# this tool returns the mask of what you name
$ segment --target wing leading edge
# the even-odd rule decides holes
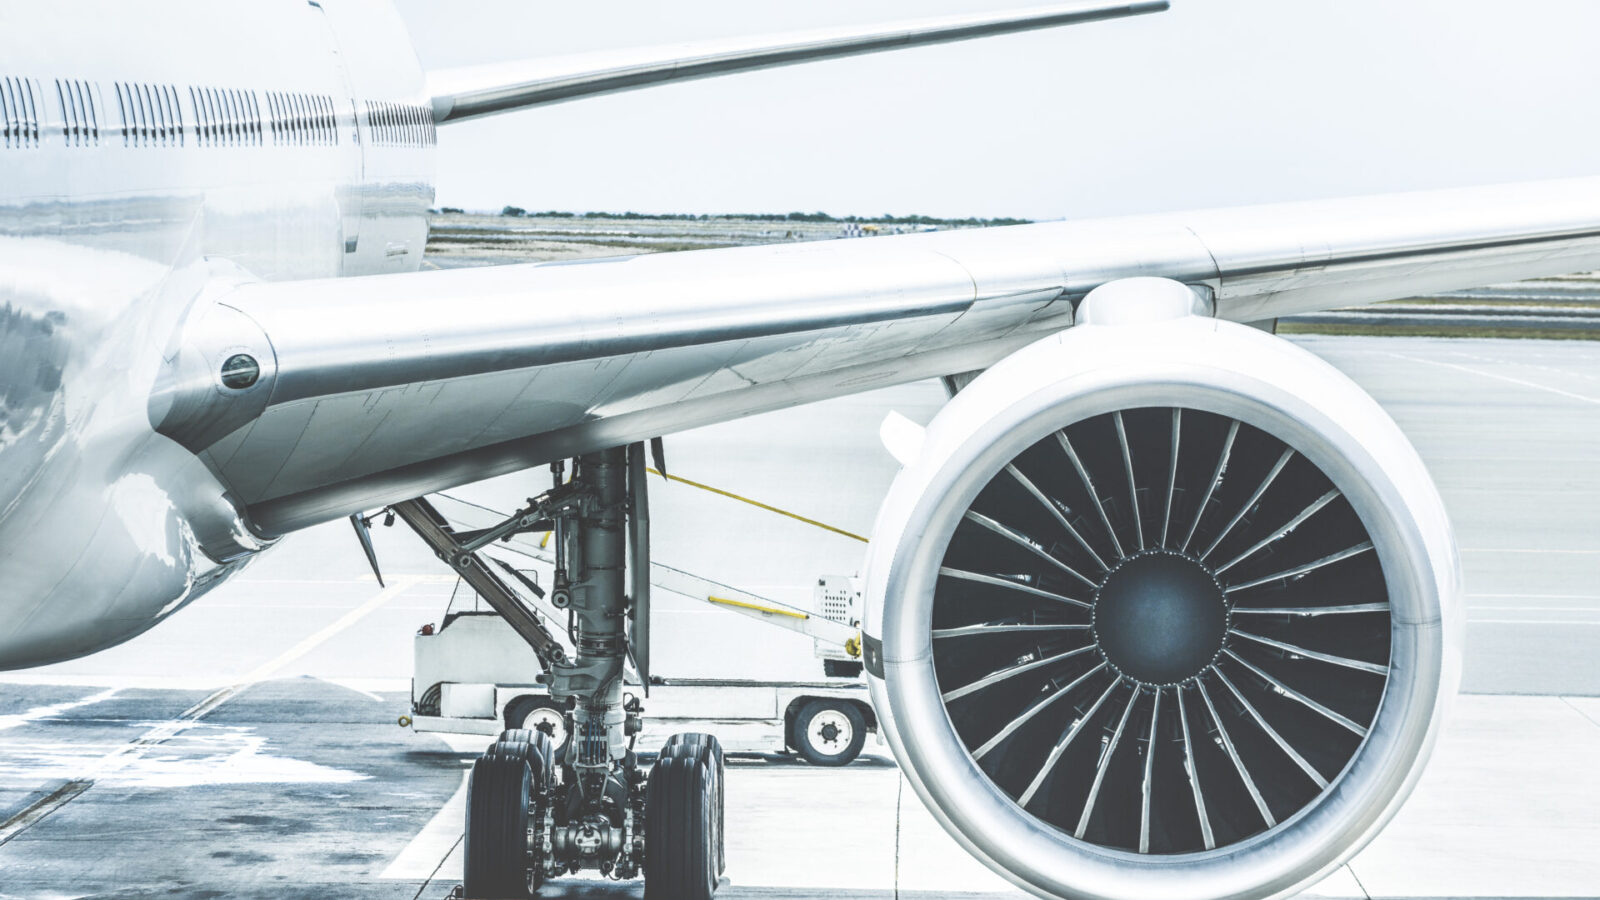
[[[1063,222],[982,230],[666,254],[574,264],[547,264],[239,286],[221,304],[258,328],[270,356],[248,417],[220,430],[180,420],[198,407],[175,404],[160,428],[202,454],[265,530],[278,534],[373,507],[568,456],[745,415],[926,377],[984,367],[1039,336],[1071,325],[1074,302],[1099,284],[1151,274],[1211,288],[1219,317],[1245,321],[1600,266],[1600,177],[1576,180],[1178,214]]]
[[[675,82],[797,64],[1098,21],[1167,10],[1169,0],[1093,0],[1006,12],[927,19],[858,28],[845,28],[547,58],[429,72],[428,83],[436,123],[442,124],[530,107]]]

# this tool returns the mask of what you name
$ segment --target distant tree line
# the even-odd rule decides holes
[[[1028,219],[1004,217],[996,218],[945,218],[920,215],[902,215],[886,214],[875,217],[852,216],[836,217],[824,212],[792,212],[785,214],[758,213],[744,214],[654,214],[631,212],[614,212],[592,211],[580,214],[568,211],[529,212],[521,207],[507,205],[501,210],[500,216],[511,217],[617,219],[685,221],[743,220],[773,222],[837,223],[951,226],[1005,226],[1031,223]],[[461,213],[461,209],[445,207],[443,213]]]

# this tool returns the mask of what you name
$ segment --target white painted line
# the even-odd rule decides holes
[[[221,603],[208,605],[205,609],[209,611],[226,610],[248,610],[262,612],[273,610],[310,611],[315,610],[347,609],[349,604],[341,603],[323,603],[311,604],[257,603],[245,601],[241,602]]]
[[[343,688],[362,695],[374,701],[383,702],[384,698],[373,692],[360,687],[355,684],[342,679],[318,678],[318,679],[330,685]]]
[[[1545,549],[1523,548],[1461,548],[1461,553],[1511,553],[1589,555],[1600,554],[1600,549]]]
[[[327,579],[255,578],[244,576],[240,577],[233,583],[258,586],[277,585],[297,586],[320,585],[341,585],[352,586],[371,585],[376,583],[374,577],[369,573],[353,578]]]
[[[465,817],[468,783],[470,769],[462,772],[462,780],[459,788],[444,805],[383,871],[378,877],[383,880],[426,880],[433,876],[461,838]]]
[[[0,715],[0,732],[27,723],[57,716],[67,711],[101,702],[117,694],[120,688],[114,687],[79,700],[32,708],[22,713],[6,715]]]
[[[1510,619],[1480,619],[1468,618],[1468,624],[1494,624],[1539,626],[1554,625],[1579,625],[1600,626],[1600,620],[1532,620]]]
[[[1589,600],[1600,601],[1600,595],[1586,594],[1517,593],[1470,593],[1466,595],[1469,600],[1475,598],[1506,598],[1550,600],[1569,599]]]
[[[1600,607],[1564,606],[1502,605],[1472,605],[1471,610],[1475,612],[1492,611],[1534,611],[1584,613],[1600,613]]]
[[[253,670],[241,681],[217,690],[173,719],[156,725],[140,737],[97,760],[80,775],[69,780],[66,786],[0,823],[0,844],[4,843],[89,789],[97,779],[119,772],[153,749],[193,726],[202,718],[255,683],[264,679],[301,657],[411,587],[410,579],[397,581],[361,605]]]
[[[275,658],[264,663],[245,675],[239,688],[265,679],[300,658],[402,593],[416,583],[408,575],[393,580],[392,584],[361,605],[351,610],[338,619],[308,636]]]
[[[1494,372],[1490,372],[1459,364],[1420,358],[1397,353],[1389,353],[1390,356],[1412,362],[1457,370],[1463,372],[1539,390],[1587,403],[1600,405],[1600,399],[1568,391]]]

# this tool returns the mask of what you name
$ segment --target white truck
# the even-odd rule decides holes
[[[854,577],[824,576],[815,585],[813,610],[799,609],[653,562],[651,581],[656,587],[813,637],[820,678],[805,683],[652,676],[648,691],[633,678],[631,692],[649,711],[637,746],[654,747],[676,732],[714,733],[729,753],[796,753],[815,765],[844,765],[854,760],[878,725],[861,674],[859,639],[859,589]],[[439,625],[425,624],[415,637],[412,712],[400,721],[416,731],[497,735],[504,729],[537,728],[549,734],[559,750],[567,739],[567,712],[536,680],[542,668],[534,651],[499,614],[479,606],[470,590],[452,600]],[[564,634],[565,616],[537,596],[538,566],[548,560],[536,544],[519,541],[495,549],[522,557],[515,565],[530,589],[525,599],[555,634]],[[470,517],[470,508],[453,509],[454,516]]]

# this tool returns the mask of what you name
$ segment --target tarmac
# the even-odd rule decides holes
[[[0,898],[131,897],[445,897],[458,881],[463,776],[482,739],[442,739],[396,727],[407,704],[411,635],[441,614],[455,582],[407,533],[377,529],[387,587],[379,588],[345,522],[290,537],[238,580],[125,646],[72,663],[0,676]],[[1600,625],[1600,342],[1295,337],[1350,374],[1390,410],[1432,469],[1458,531],[1466,582],[1465,688],[1429,769],[1409,803],[1371,845],[1306,896],[1353,898],[1600,897]],[[1024,896],[962,852],[922,808],[880,745],[845,770],[816,769],[775,756],[735,759],[729,773],[727,898],[975,898]],[[874,436],[890,408],[925,421],[942,401],[938,385],[923,382],[669,437],[670,470],[865,535],[895,467]],[[806,602],[816,576],[855,571],[861,543],[674,484],[653,493],[657,560],[788,602]],[[663,598],[657,669],[679,676],[805,677],[816,671],[809,642],[679,599]],[[473,487],[462,495],[508,508],[545,484],[536,472]],[[639,897],[640,886],[580,879],[553,882],[542,897]]]

